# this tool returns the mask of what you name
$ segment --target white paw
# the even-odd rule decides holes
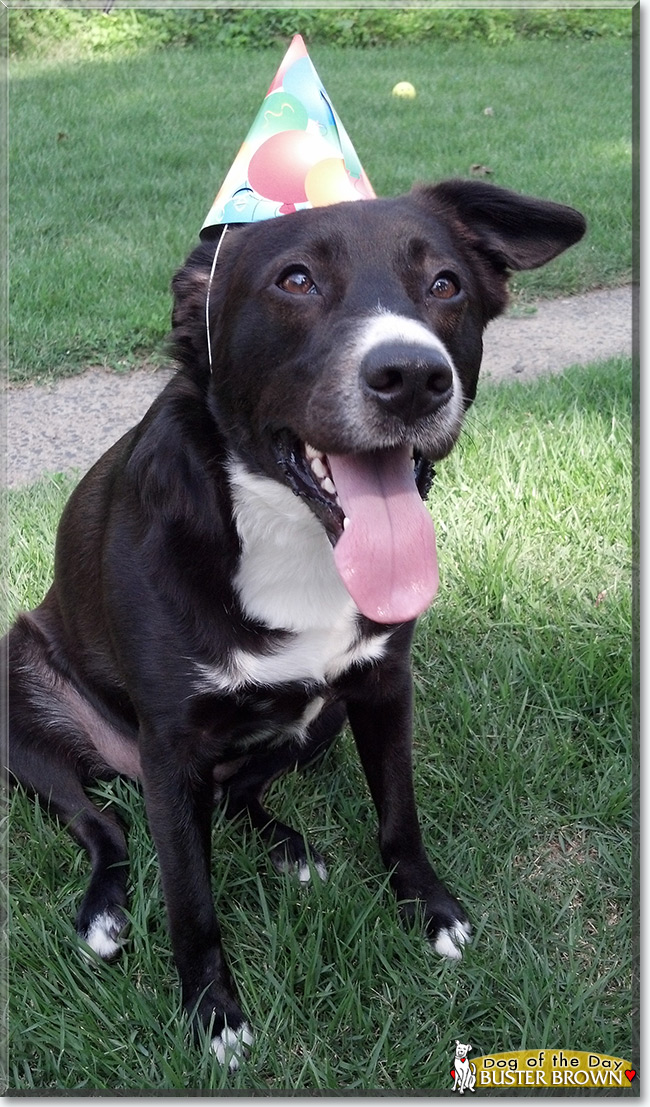
[[[469,923],[459,921],[449,928],[445,928],[441,929],[435,942],[434,947],[437,953],[450,959],[462,959],[463,946],[471,940],[471,928]]]
[[[312,861],[311,865],[304,863],[297,868],[297,873],[298,879],[301,885],[307,885],[311,880],[314,871],[323,883],[327,882],[328,874],[325,864],[320,861]]]
[[[299,863],[288,860],[284,857],[279,858],[272,856],[272,862],[275,868],[278,872],[296,876],[301,885],[306,885],[310,883],[314,872],[324,884],[328,880],[328,875],[326,867],[324,863],[321,859],[316,860],[312,858],[309,862],[305,862]]]
[[[226,1026],[220,1033],[212,1039],[211,1048],[220,1064],[227,1064],[230,1071],[234,1071],[238,1069],[241,1061],[245,1060],[247,1047],[252,1045],[254,1036],[248,1024],[244,1022],[235,1032]]]
[[[86,944],[103,960],[112,960],[120,951],[122,947],[120,936],[125,928],[125,919],[120,913],[108,910],[95,917],[90,924],[86,933],[81,935]]]

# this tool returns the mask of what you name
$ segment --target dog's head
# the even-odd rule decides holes
[[[210,291],[209,318],[212,367],[207,363],[206,300],[216,243],[200,246],[174,280],[174,341],[178,360],[206,389],[210,409],[234,455],[252,471],[285,484],[303,498],[328,532],[342,577],[364,611],[349,582],[361,578],[360,561],[369,559],[368,531],[382,530],[387,563],[397,561],[396,535],[402,534],[411,569],[414,614],[428,605],[434,583],[430,573],[423,589],[414,582],[432,552],[420,498],[426,493],[431,462],[446,456],[458,438],[465,411],[475,396],[485,325],[506,307],[509,272],[542,266],[583,235],[586,223],[576,210],[473,181],[449,181],[394,199],[339,204],[229,230],[223,240]],[[395,622],[395,608],[383,621]]]

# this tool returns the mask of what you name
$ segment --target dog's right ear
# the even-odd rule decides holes
[[[210,241],[201,244],[191,253],[185,264],[173,277],[171,287],[173,297],[171,345],[174,357],[186,368],[193,372],[209,370],[206,305],[209,289],[210,297],[209,319],[212,324],[219,318],[227,284],[228,257],[231,236],[229,232],[224,241],[224,249],[220,251],[217,264],[213,271],[213,264],[218,241]]]
[[[206,312],[206,300],[215,248],[215,244],[201,244],[194,250],[181,269],[176,272],[170,285],[173,297],[171,345],[174,356],[186,367],[195,370],[208,362],[205,322]]]

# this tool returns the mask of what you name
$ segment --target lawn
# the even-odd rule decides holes
[[[9,1086],[16,1091],[241,1089],[249,1092],[447,1090],[453,1039],[472,1042],[474,1055],[510,1049],[563,1047],[604,1052],[638,1061],[636,968],[638,852],[635,831],[637,753],[632,741],[631,619],[631,367],[623,358],[529,384],[483,384],[460,447],[438,469],[430,500],[439,540],[441,586],[437,600],[418,626],[414,655],[416,691],[416,789],[431,859],[469,909],[476,937],[461,964],[438,960],[419,934],[402,930],[377,856],[374,814],[348,734],[318,767],[273,786],[271,806],[277,815],[303,828],[329,860],[329,882],[306,890],[273,873],[258,840],[215,818],[213,874],[226,948],[257,1038],[250,1061],[236,1076],[226,1076],[207,1051],[195,1051],[180,1010],[155,858],[138,789],[122,780],[95,790],[99,803],[113,803],[128,821],[132,864],[131,938],[118,965],[89,964],[79,953],[72,924],[87,874],[87,862],[63,830],[17,792],[10,807],[11,928]],[[52,477],[10,496],[10,609],[38,602],[49,582],[54,528],[72,480]]]
[[[126,58],[85,61],[12,61],[10,68],[10,374],[17,381],[76,371],[92,363],[127,369],[143,358],[159,358],[170,319],[169,279],[195,243],[201,223],[281,60],[283,47],[261,50],[168,50]],[[311,56],[379,195],[393,195],[408,190],[414,181],[469,174],[471,165],[486,166],[495,183],[578,206],[589,219],[589,234],[580,245],[541,270],[515,277],[515,296],[521,300],[620,284],[631,278],[632,45],[628,39],[546,41],[533,38],[495,47],[474,40],[360,49],[314,46]],[[397,80],[409,79],[419,91],[414,101],[398,101],[389,94]]]

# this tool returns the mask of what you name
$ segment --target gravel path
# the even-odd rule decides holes
[[[7,445],[6,482],[9,488],[29,484],[48,472],[83,472],[127,429],[139,420],[168,378],[169,370],[139,370],[123,375],[103,370],[94,370],[44,386],[8,387],[5,396]],[[543,373],[557,372],[569,366],[632,353],[632,288],[628,286],[564,299],[539,301],[530,314],[514,314],[496,320],[486,329],[482,377],[489,380],[529,380]]]

